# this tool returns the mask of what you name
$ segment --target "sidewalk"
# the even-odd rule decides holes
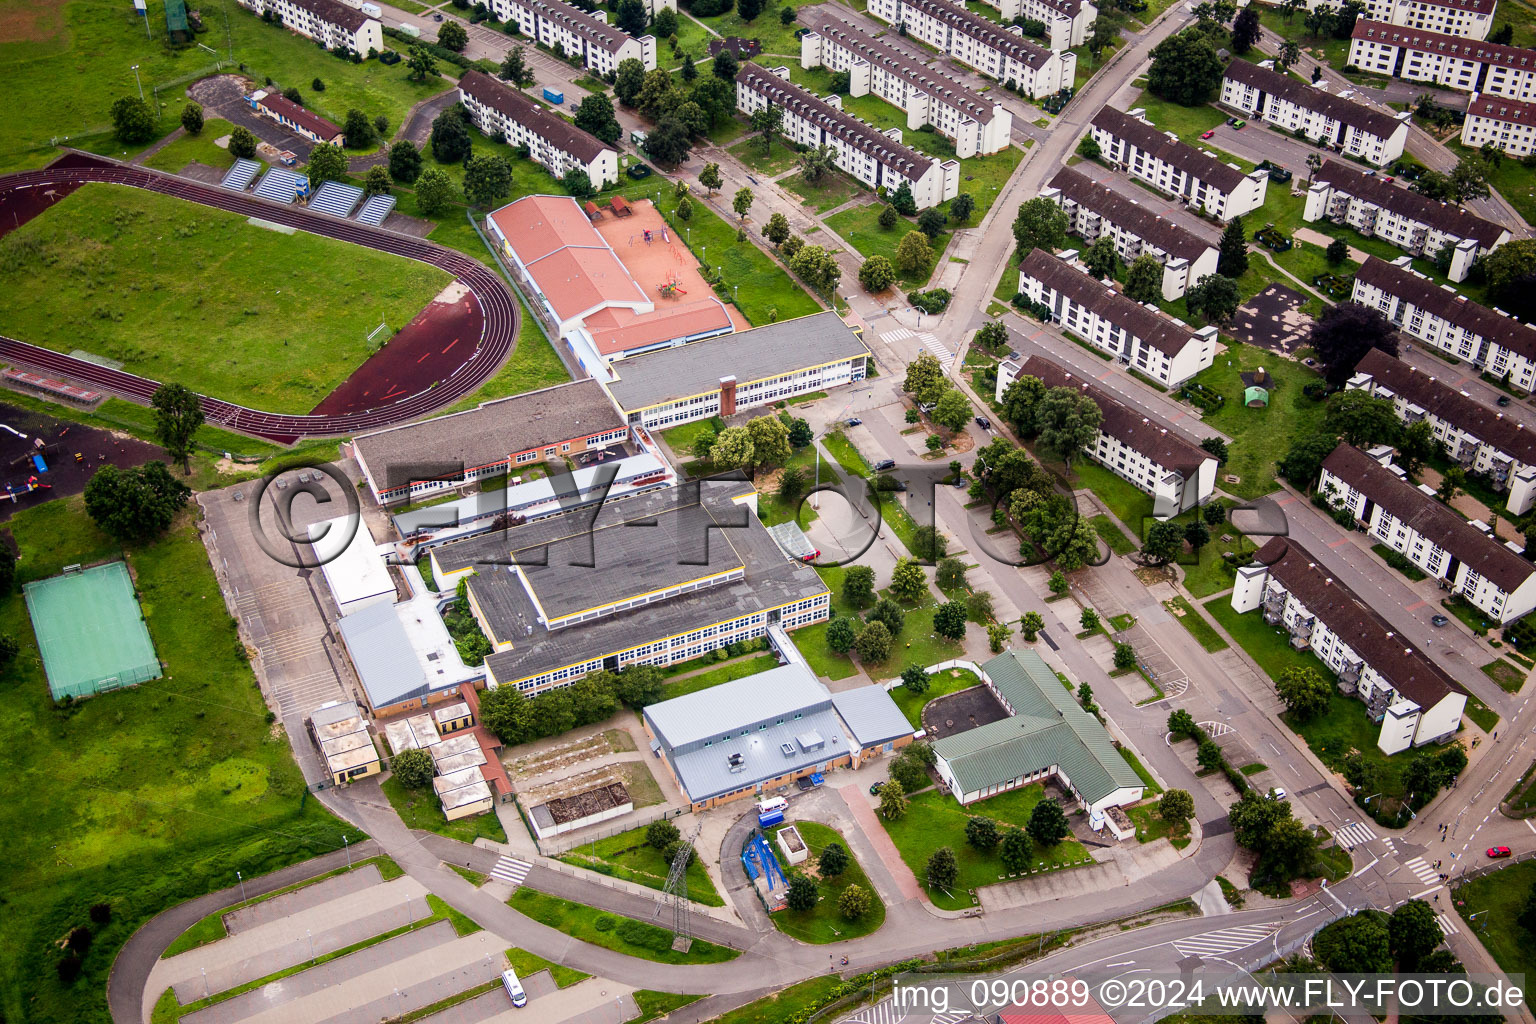
[[[900,894],[907,899],[925,900],[923,892],[914,875],[902,859],[894,843],[880,823],[874,810],[865,798],[863,790],[857,785],[839,787],[838,792],[849,809],[859,827],[894,880]]]

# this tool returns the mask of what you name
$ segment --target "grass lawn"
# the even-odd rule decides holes
[[[715,963],[727,961],[739,956],[739,951],[696,939],[687,954],[671,950],[672,933],[658,926],[607,913],[592,907],[564,900],[523,886],[507,902],[514,910],[577,939],[627,955],[656,962],[674,964]]]
[[[1043,787],[1034,783],[961,808],[952,797],[931,789],[911,797],[906,815],[895,821],[880,819],[904,860],[923,886],[936,907],[952,910],[974,906],[971,890],[1006,879],[1006,872],[996,852],[982,853],[965,842],[964,829],[969,816],[991,817],[1001,826],[1025,827],[1031,810],[1044,796]],[[944,845],[953,849],[960,869],[953,894],[926,889],[926,864],[933,853]],[[1089,858],[1083,846],[1070,838],[1050,848],[1033,847],[1031,862],[1034,871],[1078,864]]]
[[[1237,475],[1239,483],[1218,481],[1223,489],[1245,498],[1255,498],[1277,489],[1275,463],[1285,455],[1294,440],[1319,429],[1325,405],[1302,394],[1303,386],[1318,375],[1300,364],[1277,357],[1271,352],[1229,340],[1227,352],[1218,354],[1213,365],[1192,379],[1225,395],[1226,403],[1219,411],[1204,413],[1203,422],[1231,438],[1229,446],[1230,457],[1218,476]],[[1242,404],[1243,385],[1238,372],[1255,370],[1262,365],[1275,381],[1267,408],[1249,409]]]
[[[1465,711],[1466,716],[1486,732],[1491,732],[1497,725],[1500,719],[1499,715],[1474,696],[1469,695]]]
[[[727,682],[766,671],[779,665],[775,654],[763,654],[758,656],[735,661],[701,673],[674,681],[666,685],[665,699],[670,699]]]
[[[1147,118],[1162,132],[1173,131],[1185,142],[1201,148],[1206,144],[1198,137],[1203,133],[1224,124],[1229,115],[1211,105],[1187,107],[1161,99],[1149,91],[1145,91],[1132,103],[1132,107],[1145,107]]]
[[[1502,970],[1511,973],[1524,973],[1528,978],[1536,975],[1536,946],[1531,943],[1529,933],[1515,921],[1536,884],[1536,862],[1514,864],[1457,887],[1454,891],[1454,903],[1466,930],[1477,930],[1477,937]],[[1479,915],[1475,921],[1469,919],[1474,913]]]
[[[577,847],[560,858],[564,862],[659,890],[665,888],[670,865],[661,852],[646,844],[645,829],[641,827]],[[696,858],[687,871],[688,897],[695,902],[711,906],[724,906],[701,861]]]
[[[1524,684],[1527,674],[1517,667],[1502,659],[1497,659],[1482,667],[1483,673],[1496,682],[1501,688],[1510,693],[1518,693]]]
[[[1181,561],[1180,565],[1184,572],[1184,588],[1195,598],[1203,598],[1232,587],[1234,583],[1234,571],[1223,556],[1230,552],[1238,555],[1237,564],[1245,564],[1247,557],[1257,550],[1257,545],[1239,531],[1229,521],[1211,527],[1212,540],[1200,549],[1197,563]],[[1188,521],[1186,516],[1181,522]]]
[[[1130,483],[1102,466],[1083,458],[1071,469],[1076,478],[1074,487],[1088,487],[1118,519],[1133,531],[1143,530],[1145,520],[1153,515],[1153,498]]]
[[[921,694],[913,694],[903,686],[898,686],[889,692],[893,700],[902,711],[915,730],[922,728],[921,713],[927,703],[941,696],[969,688],[980,684],[980,680],[972,671],[961,669],[949,669],[930,676],[930,684],[928,690]]]
[[[1279,9],[1261,4],[1255,5],[1262,25],[1285,39],[1296,41],[1303,51],[1325,62],[1336,71],[1347,65],[1350,42],[1349,38],[1335,40],[1330,33],[1318,38],[1310,35],[1304,23],[1304,13],[1297,13],[1287,20]]]
[[[800,627],[790,634],[800,652],[806,659],[817,676],[829,680],[838,680],[854,675],[858,670],[849,656],[837,653],[828,646],[826,639],[827,623]]]
[[[1158,812],[1157,802],[1153,801],[1126,808],[1126,812],[1137,828],[1137,838],[1139,843],[1148,843],[1160,838],[1168,838],[1176,848],[1183,849],[1191,840],[1188,821],[1166,821]]]
[[[1112,519],[1105,515],[1096,515],[1089,521],[1096,532],[1116,555],[1129,555],[1137,550],[1137,546]]]
[[[631,1019],[624,1024],[645,1024],[701,999],[703,995],[677,994],[643,989],[632,992],[632,996],[640,1012],[639,1016]]]
[[[1405,556],[1383,544],[1372,544],[1371,550],[1385,562],[1412,582],[1418,582],[1424,580],[1427,576]]]
[[[879,254],[885,256],[896,266],[896,253],[901,240],[909,233],[917,230],[914,222],[900,217],[897,224],[888,230],[880,227],[878,221],[883,205],[877,202],[845,210],[826,219],[826,225],[851,244],[865,260]],[[898,282],[907,287],[921,287],[927,283],[950,236],[946,233],[930,243],[934,254],[933,262],[912,273],[899,275]]]
[[[1536,807],[1536,764],[1533,764],[1504,797],[1504,802],[1510,805],[1511,810],[1518,816],[1525,817],[1527,812]]]
[[[6,238],[9,259],[0,270],[0,288],[9,296],[0,326],[11,336],[67,353],[79,347],[124,363],[126,369],[155,379],[180,382],[199,392],[278,412],[307,413],[370,355],[367,333],[382,320],[401,328],[453,278],[427,265],[302,232],[285,234],[254,226],[240,216],[123,186],[90,183]],[[334,282],[313,276],[311,268],[332,263],[348,267],[348,303],[330,302]]]
[[[775,488],[768,492],[759,494],[759,517],[765,525],[772,526],[795,519],[802,528],[807,528],[819,515],[807,497],[789,501],[782,499]],[[792,456],[785,465],[786,469],[793,467],[801,470],[805,476],[807,492],[816,485],[818,478],[822,485],[836,485],[841,481],[832,464],[812,446],[806,446]]]
[[[846,175],[836,171],[828,171],[813,183],[805,179],[803,173],[795,173],[777,183],[802,199],[805,206],[813,207],[818,214],[823,214],[856,198],[864,192],[862,185]]]
[[[796,165],[799,153],[781,139],[776,139],[767,153],[764,153],[760,137],[754,135],[728,148],[729,152],[751,170],[772,177],[789,170]]]
[[[144,921],[171,905],[235,883],[235,869],[250,878],[341,847],[344,832],[355,842],[362,836],[309,799],[284,737],[274,732],[197,531],[186,516],[157,542],[126,553],[150,634],[166,674],[158,680],[56,709],[48,694],[28,615],[19,591],[0,599],[0,631],[18,638],[22,649],[0,690],[1,728],[14,784],[0,810],[11,856],[0,942],[9,952],[0,964],[0,1003],[37,1022],[107,1021],[106,978],[119,947]],[[20,511],[9,524],[19,549],[18,584],[54,575],[65,565],[121,557],[121,548],[94,528],[78,495]],[[59,937],[78,925],[95,932],[79,980],[64,986],[55,979]],[[91,925],[86,912],[97,901],[111,904],[110,922]]]
[[[804,26],[796,21],[784,26],[779,19],[779,9],[784,6],[790,6],[798,10],[812,0],[787,0],[766,8],[751,21],[744,21],[738,12],[733,9],[724,14],[696,19],[721,36],[736,36],[747,39],[757,39],[763,50],[757,61],[764,67],[773,66],[766,62],[768,55],[779,55],[799,59],[800,43],[793,33]],[[693,19],[679,11],[679,23]]]
[[[694,447],[700,436],[707,431],[717,434],[724,424],[716,416],[704,419],[700,419],[661,431],[662,438],[672,450],[681,458],[688,458],[692,456]]]
[[[1137,773],[1143,781],[1146,795],[1157,795],[1162,793],[1163,789],[1141,762],[1133,749],[1128,746],[1119,747],[1119,752],[1123,758]],[[1069,690],[1073,689],[1068,681],[1064,680]]]
[[[406,827],[437,833],[470,844],[477,838],[483,837],[498,842],[506,842],[506,834],[494,811],[448,821],[434,792],[429,788],[416,791],[408,788],[392,776],[383,782],[381,788]]]
[[[1352,277],[1359,268],[1359,264],[1347,259],[1338,264],[1331,264],[1327,261],[1325,248],[1306,241],[1294,242],[1293,248],[1281,253],[1272,253],[1260,246],[1259,251],[1310,286],[1316,275],[1331,273],[1347,278]],[[1251,238],[1252,232],[1263,228],[1264,222],[1248,225]],[[1304,298],[1310,293],[1302,291]]]
[[[526,950],[513,946],[505,952],[510,967],[516,971],[520,980],[526,981],[529,976],[541,970],[548,970],[558,988],[565,988],[587,979],[592,975],[554,963]]]
[[[821,439],[822,444],[842,468],[854,476],[868,478],[873,473],[870,464],[842,431],[834,431],[827,434]]]
[[[1239,614],[1232,609],[1230,599],[1224,596],[1205,602],[1204,608],[1248,653],[1273,680],[1290,667],[1313,668],[1332,684],[1336,677],[1313,653],[1294,650],[1290,645],[1284,629],[1268,625],[1264,622],[1260,610]],[[1363,710],[1364,706],[1357,701],[1340,695],[1333,706],[1336,710],[1341,704],[1354,704]]]
[[[811,1011],[831,1001],[841,989],[844,980],[835,975],[811,979],[794,985],[714,1018],[705,1024],[783,1024],[787,1021],[802,1019]]]
[[[225,169],[233,165],[234,159],[227,150],[215,144],[216,140],[228,135],[234,126],[229,122],[218,118],[209,118],[205,122],[202,132],[196,136],[184,135],[166,146],[144,161],[144,166],[177,174],[188,164],[194,162],[220,169]],[[265,169],[265,162],[255,161]]]
[[[517,342],[513,352],[502,366],[478,391],[453,405],[446,411],[451,412],[471,408],[491,399],[518,394],[568,382],[571,378],[564,365],[526,306],[519,300],[521,320]]]
[[[1225,649],[1230,645],[1214,629],[1181,595],[1165,603],[1170,611],[1185,627],[1207,652],[1215,652]]]
[[[809,850],[808,860],[800,867],[817,882],[820,899],[810,911],[781,910],[769,916],[780,931],[803,942],[818,944],[842,941],[860,937],[874,932],[884,923],[886,907],[845,839],[836,829],[815,822],[797,821],[779,827],[795,826]],[[847,868],[835,877],[823,878],[814,869],[822,850],[835,841],[849,851]],[[871,895],[870,910],[851,922],[838,909],[838,900],[844,890],[856,883]],[[780,849],[775,841],[776,853]]]
[[[1487,175],[1488,184],[1508,200],[1522,219],[1528,222],[1536,221],[1536,170],[1523,166],[1518,159],[1505,157],[1497,166],[1489,169]],[[1447,145],[1459,158],[1473,152],[1454,139]],[[1515,44],[1526,47],[1536,45],[1536,38],[1529,42]],[[1536,35],[1527,23],[1527,36]],[[1521,35],[1517,28],[1516,39]]]

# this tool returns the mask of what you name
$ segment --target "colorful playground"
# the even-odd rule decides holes
[[[606,208],[593,224],[644,292],[656,302],[656,315],[681,312],[699,305],[712,305],[716,295],[704,278],[698,261],[683,238],[673,231],[650,200],[635,200],[626,203],[627,215],[619,215]],[[750,325],[727,299],[724,303],[735,330],[747,330]]]

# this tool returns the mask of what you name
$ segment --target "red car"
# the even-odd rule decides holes
[[[1506,846],[1490,847],[1486,852],[1489,858],[1502,858],[1511,856],[1511,849]]]
[[[1205,132],[1199,137],[1202,139],[1211,139],[1214,135],[1214,130]]]

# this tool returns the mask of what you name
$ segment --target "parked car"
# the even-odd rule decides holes
[[[1511,403],[1511,398],[1506,395],[1501,395],[1496,399],[1496,404],[1501,407],[1508,407]]]
[[[1210,139],[1215,135],[1214,130],[1208,130],[1200,135],[1201,140],[1206,140]]]
[[[862,420],[859,418],[850,418],[847,422],[847,426],[857,426],[862,424]]]
[[[1433,625],[1437,627],[1443,627],[1447,625],[1449,621],[1448,617],[1442,614],[1434,614],[1431,620]]]
[[[1286,790],[1282,788],[1272,788],[1268,795],[1270,800],[1284,800],[1287,795]]]
[[[869,791],[870,795],[878,795],[884,787],[886,783],[882,781],[877,781],[870,786]]]
[[[444,16],[439,13],[434,15],[434,22],[444,22]]]
[[[1486,852],[1488,857],[1495,859],[1510,857],[1512,854],[1511,848],[1504,846],[1489,847]]]
[[[974,419],[978,427],[985,431],[989,431],[993,428],[988,418],[978,416]]]
[[[896,464],[893,459],[883,459],[874,464],[873,469],[877,472],[882,472],[894,468]]]

